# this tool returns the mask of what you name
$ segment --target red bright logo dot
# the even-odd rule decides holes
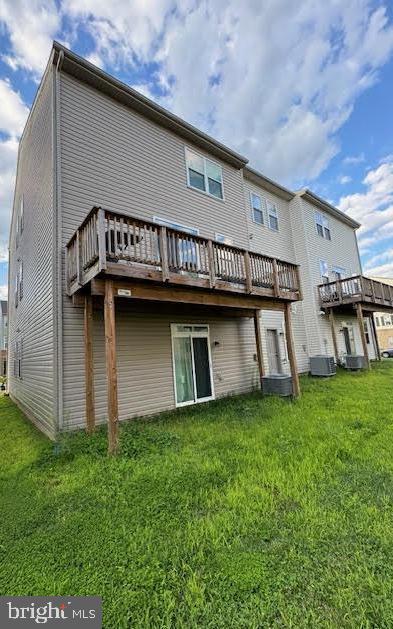
[[[60,609],[65,609],[66,605],[63,603],[59,605]]]

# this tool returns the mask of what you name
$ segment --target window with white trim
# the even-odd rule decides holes
[[[15,306],[16,308],[21,300],[22,300],[23,296],[23,261],[19,260],[17,269],[15,277]]]
[[[22,368],[23,350],[23,346],[22,339],[18,339],[20,340],[15,341],[14,348],[13,374],[17,378],[22,379]]]
[[[256,223],[263,225],[265,224],[264,211],[264,206],[265,204],[263,199],[258,195],[252,192],[250,194],[251,201],[252,215],[252,220]]]
[[[267,207],[268,221],[269,228],[275,231],[279,230],[277,206],[269,201],[266,202]]]
[[[327,217],[323,214],[319,212],[315,212],[315,220],[316,228],[318,235],[327,240],[331,241],[331,233],[329,221]]]
[[[230,246],[233,245],[233,239],[229,238],[222,234],[216,233],[215,236],[215,240],[220,243],[225,244]]]
[[[198,253],[196,243],[180,235],[175,242],[171,242],[172,246],[176,247],[178,261],[182,264],[186,262],[196,265],[198,265]],[[153,221],[163,226],[184,232],[195,236],[199,236],[199,230],[196,228],[192,228],[164,218],[153,216]]]
[[[329,282],[329,269],[327,261],[323,260],[320,260],[320,275],[323,283],[325,283]]]
[[[190,187],[208,194],[216,198],[223,199],[223,184],[222,167],[217,163],[201,155],[190,149],[186,148],[187,183]]]
[[[333,266],[335,267],[332,267],[333,277],[335,280],[340,280],[345,278],[346,276],[346,269],[342,267],[337,266]]]

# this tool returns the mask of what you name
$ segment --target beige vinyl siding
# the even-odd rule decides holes
[[[64,242],[66,242],[94,204],[149,220],[157,216],[198,228],[202,236],[214,237],[215,232],[224,233],[240,246],[247,246],[247,230],[245,224],[242,179],[242,172],[210,156],[191,146],[195,151],[212,159],[222,166],[225,201],[187,187],[185,151],[186,144],[181,138],[99,92],[62,73],[61,78],[61,141],[62,197]]]
[[[249,248],[254,251],[294,263],[299,263],[296,256],[295,247],[292,231],[291,207],[289,202],[274,194],[264,188],[253,183],[244,178],[244,196],[247,218],[247,222],[249,237]],[[299,372],[307,371],[309,367],[307,344],[302,306],[300,303],[292,306],[292,320],[295,349]],[[254,222],[252,218],[251,193],[254,193],[276,205],[278,213],[279,231],[275,232],[268,227],[267,215],[265,211],[265,225],[260,225]],[[263,329],[275,329],[279,327],[284,329],[283,314],[269,310],[262,313]],[[266,348],[264,348],[265,361],[267,367]]]
[[[249,248],[254,251],[259,253],[285,260],[296,264],[296,260],[292,236],[288,202],[266,190],[262,186],[258,186],[244,178],[244,197],[247,216],[247,222],[249,237]],[[267,212],[264,210],[265,225],[261,225],[253,221],[251,201],[251,192],[269,201],[269,202],[277,206],[279,228],[278,232],[273,230],[268,227],[268,219]]]
[[[51,436],[55,433],[54,370],[54,336],[53,317],[54,299],[53,276],[54,255],[53,238],[53,204],[52,73],[51,68],[45,77],[20,144],[10,245],[9,329],[9,389],[11,397],[23,408],[29,417]],[[20,259],[23,263],[23,297],[16,309],[14,295],[15,277]],[[15,344],[16,340],[22,340],[22,380],[13,376]],[[24,229],[16,248],[16,221],[22,194],[24,202]]]
[[[222,233],[239,246],[247,246],[248,241],[243,194],[242,172],[214,158],[222,166],[225,201],[219,200],[187,187],[185,155],[185,142],[177,136],[97,91],[62,73],[60,94],[61,120],[60,146],[61,150],[61,203],[63,247],[94,204],[130,215],[151,220],[157,216],[199,229],[200,235],[213,238],[216,232]],[[64,426],[77,423],[84,417],[83,351],[83,316],[68,297],[64,297],[63,310],[63,366]],[[167,392],[162,401],[150,402],[145,398],[137,408],[137,414],[143,414],[143,404],[154,412],[171,406]],[[122,410],[124,390],[121,362],[119,366],[120,406]],[[150,341],[145,337],[141,342],[147,344],[147,361]],[[171,370],[163,378],[173,378]],[[101,367],[97,364],[97,369],[104,369],[104,358]],[[98,401],[103,392],[97,392]]]
[[[203,317],[163,314],[149,314],[132,311],[131,306],[126,300],[118,300],[116,307],[116,334],[118,378],[119,416],[121,420],[144,415],[150,415],[175,408],[171,337],[170,324],[191,322],[209,324],[210,340],[215,397],[247,392],[258,387],[258,370],[255,356],[256,348],[253,321],[245,318]],[[106,386],[104,326],[102,310],[94,310],[94,357],[95,391],[97,422],[105,422],[107,417],[107,391]],[[69,429],[83,426],[85,420],[84,397],[84,378],[78,370],[79,356],[71,360],[71,348],[66,348],[69,352],[67,361],[67,381],[72,383],[74,395],[68,397],[64,428]],[[78,352],[78,340],[73,348]],[[81,308],[75,309],[82,316]]]
[[[308,337],[310,356],[321,353],[333,354],[331,333],[326,316],[321,315],[317,285],[321,283],[320,268],[320,260],[325,260],[328,265],[330,275],[334,266],[338,266],[346,269],[347,273],[356,274],[361,273],[355,230],[345,223],[326,213],[331,231],[331,242],[318,235],[315,226],[315,211],[319,211],[316,207],[303,199],[297,198],[301,211],[301,219],[304,231],[304,240],[305,244],[303,253],[304,263],[303,267],[307,270],[305,279],[307,283],[304,291],[304,307],[306,328],[309,332]]]

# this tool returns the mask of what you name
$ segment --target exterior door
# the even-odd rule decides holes
[[[276,329],[267,329],[267,344],[268,354],[269,370],[270,374],[282,374],[282,363],[281,358],[278,332]]]
[[[171,328],[172,336],[173,363],[176,405],[181,406],[214,399],[209,338],[209,328],[205,325],[194,325],[172,324]]]
[[[354,334],[352,326],[343,326],[344,341],[345,343],[346,350],[346,354],[351,355],[355,353],[355,349]]]

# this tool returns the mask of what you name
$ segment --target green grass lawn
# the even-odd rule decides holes
[[[147,422],[130,422],[121,426],[122,453],[117,459],[106,457],[106,433],[102,429],[91,439],[80,433],[67,437],[58,444],[50,443],[29,424],[8,398],[0,398],[0,535],[0,593],[11,595],[100,595],[103,599],[105,628],[194,628],[320,627],[393,628],[393,361],[374,366],[371,373],[342,373],[330,380],[302,378],[303,397],[297,402],[251,395],[200,405]]]

